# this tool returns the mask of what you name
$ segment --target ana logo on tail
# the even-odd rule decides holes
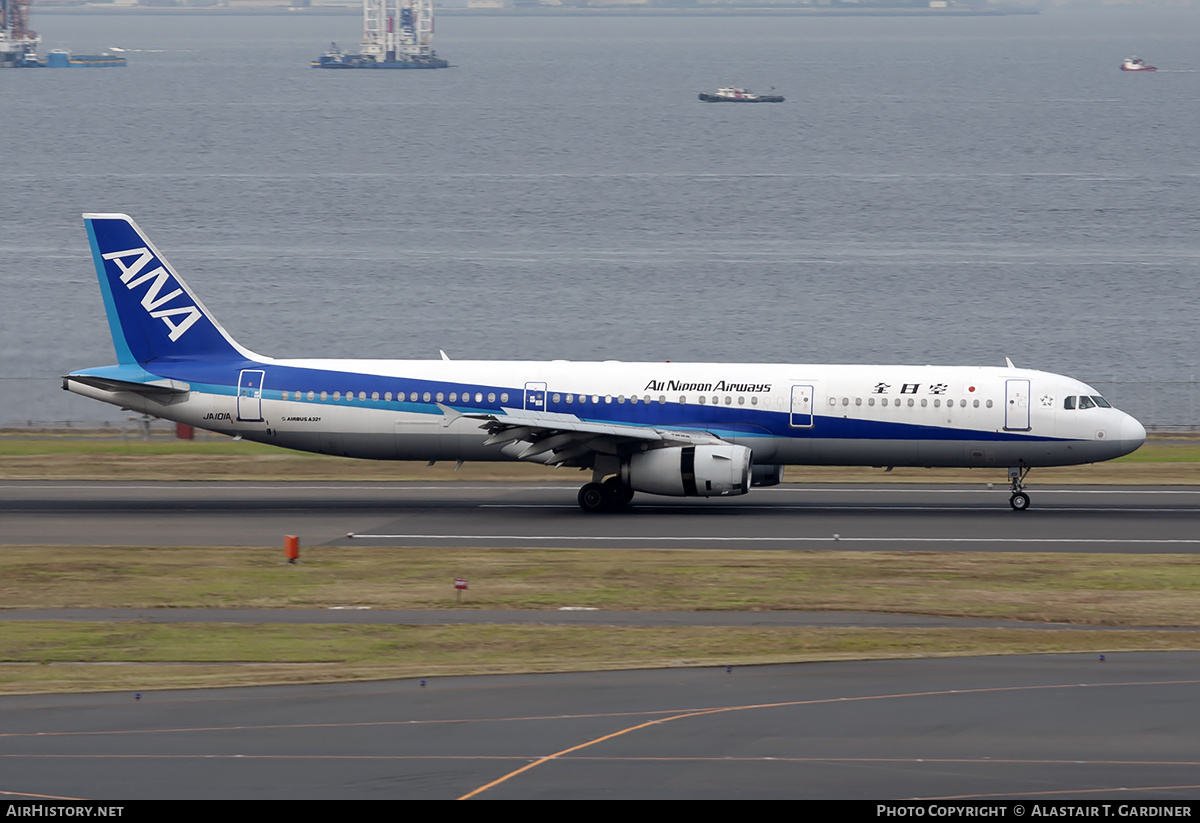
[[[169,340],[176,342],[203,314],[195,305],[170,308],[160,308],[185,292],[179,287],[166,294],[162,294],[164,287],[170,279],[170,273],[161,265],[141,275],[142,271],[155,257],[146,247],[134,249],[103,254],[103,260],[114,262],[121,272],[120,279],[130,291],[145,283],[149,284],[140,302],[152,318],[161,319],[170,331]],[[136,260],[127,265],[126,260],[136,256]],[[184,316],[177,323],[173,318]]]

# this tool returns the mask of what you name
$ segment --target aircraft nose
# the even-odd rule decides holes
[[[1142,424],[1136,419],[1130,415],[1124,413],[1119,429],[1121,443],[1128,448],[1128,452],[1134,451],[1144,443],[1146,438],[1146,430]]]

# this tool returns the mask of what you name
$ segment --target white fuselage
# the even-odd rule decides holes
[[[509,460],[514,454],[486,443],[479,419],[456,414],[504,413],[505,408],[570,415],[580,420],[634,427],[704,432],[751,449],[754,464],[995,467],[1068,465],[1106,460],[1132,451],[1144,441],[1145,430],[1134,418],[1112,407],[1066,408],[1066,398],[1100,396],[1095,390],[1069,377],[1025,369],[980,367],[583,362],[264,360],[230,368],[222,381],[184,366],[149,371],[157,378],[185,382],[191,391],[165,399],[111,391],[68,381],[71,391],[171,420],[247,439],[303,450],[362,458],[414,460]],[[263,374],[251,391],[239,390],[239,375],[258,370]]]

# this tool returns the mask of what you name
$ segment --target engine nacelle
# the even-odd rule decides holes
[[[633,490],[668,496],[713,496],[746,494],[750,487],[750,468],[751,450],[743,446],[729,444],[668,447],[635,453],[626,465],[623,479]]]
[[[779,485],[782,481],[784,470],[784,465],[762,464],[764,465],[754,465],[751,469],[751,487],[766,487]]]

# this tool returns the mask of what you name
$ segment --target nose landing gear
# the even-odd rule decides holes
[[[1024,490],[1024,480],[1031,468],[1027,466],[1009,467],[1008,473],[1011,485],[1012,493],[1010,497],[1010,506],[1015,511],[1026,511],[1030,504],[1030,497]]]

